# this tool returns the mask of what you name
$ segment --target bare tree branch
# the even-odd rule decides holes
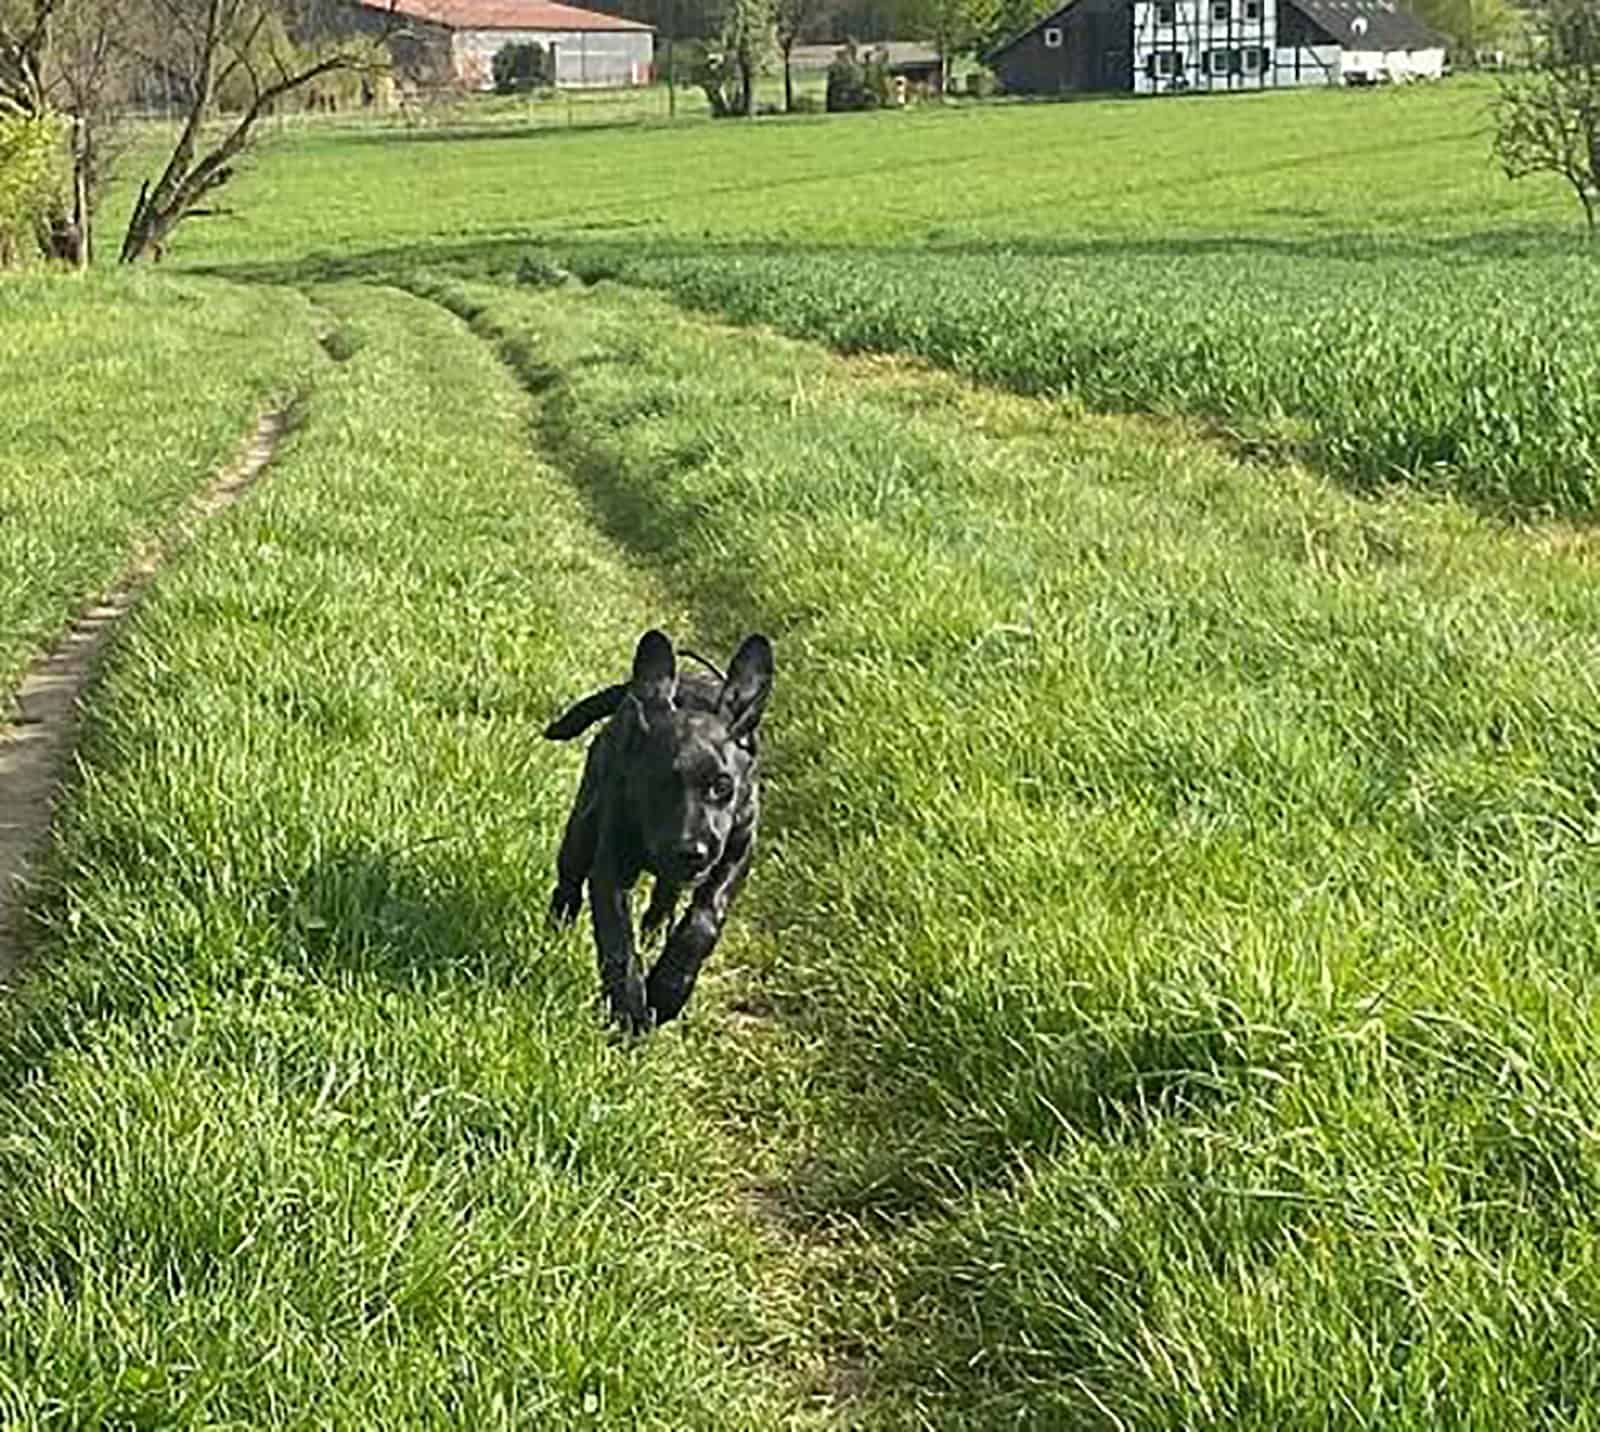
[[[1494,151],[1507,177],[1514,180],[1543,172],[1561,177],[1573,190],[1583,208],[1590,237],[1594,237],[1600,217],[1600,8],[1591,0],[1553,0],[1540,16],[1540,33],[1529,74],[1503,83],[1497,105]]]
[[[0,11],[0,94],[26,114],[39,114],[46,106],[44,74],[52,24],[60,0],[35,0],[26,20],[19,28],[6,24],[4,13]]]
[[[122,245],[121,260],[129,263],[145,256],[158,257],[170,233],[186,218],[217,211],[199,208],[200,201],[232,178],[235,160],[249,145],[256,125],[286,95],[334,72],[382,68],[371,49],[346,48],[312,61],[296,63],[291,53],[281,49],[270,22],[273,11],[264,3],[246,15],[243,3],[227,9],[227,0],[201,0],[209,8],[204,43],[192,75],[190,106],[171,157],[159,180],[141,190]],[[241,76],[248,80],[248,99],[235,121],[209,152],[199,155],[199,135],[213,98],[223,86]],[[255,49],[264,37],[271,47],[265,58],[278,77],[265,73]]]

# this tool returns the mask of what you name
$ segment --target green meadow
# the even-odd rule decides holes
[[[262,484],[167,565],[114,644],[31,914],[25,972],[0,1012],[0,1426],[1203,1427],[1589,1427],[1600,1419],[1600,1104],[1596,874],[1595,264],[1558,189],[1505,184],[1488,164],[1483,85],[1409,91],[954,108],[860,117],[556,131],[499,109],[445,124],[285,127],[235,183],[237,216],[189,224],[159,272],[0,278],[0,504],[7,682],[59,621],[157,534],[270,405],[296,418]],[[758,628],[778,649],[761,852],[687,1020],[641,1042],[601,1026],[589,933],[549,933],[542,912],[579,753],[538,739],[552,711],[618,673],[650,624],[714,654]]]
[[[296,294],[222,285],[199,286],[143,275],[71,286],[53,278],[6,276],[0,283],[0,591],[0,690],[12,690],[31,655],[57,632],[86,597],[111,587],[135,551],[157,538],[196,489],[242,447],[254,407],[291,407],[316,344],[306,301]]]

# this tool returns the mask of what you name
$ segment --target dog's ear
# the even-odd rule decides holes
[[[719,709],[728,725],[729,735],[736,739],[752,734],[757,727],[770,694],[774,677],[774,656],[770,641],[762,634],[748,636],[741,644],[730,665],[719,703]]]
[[[646,725],[673,706],[677,683],[675,655],[670,639],[658,630],[651,629],[641,638],[635,652],[629,691]]]

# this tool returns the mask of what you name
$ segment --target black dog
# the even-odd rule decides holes
[[[664,1023],[679,1014],[692,992],[699,969],[719,938],[728,910],[750,864],[758,815],[756,732],[775,676],[772,648],[766,637],[752,634],[741,644],[724,679],[691,672],[679,677],[672,643],[653,629],[638,642],[630,681],[591,694],[545,728],[547,739],[569,740],[606,716],[612,719],[591,746],[558,856],[558,879],[549,909],[553,921],[565,925],[577,919],[587,879],[602,985],[614,1018],[636,1032]],[[682,890],[692,890],[690,902],[646,980],[636,954],[629,896],[642,870],[656,877],[641,929],[647,934],[672,919]]]

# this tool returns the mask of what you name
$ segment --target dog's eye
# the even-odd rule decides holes
[[[727,774],[720,774],[711,780],[707,788],[707,794],[713,800],[720,803],[728,801],[734,793],[734,782]]]

